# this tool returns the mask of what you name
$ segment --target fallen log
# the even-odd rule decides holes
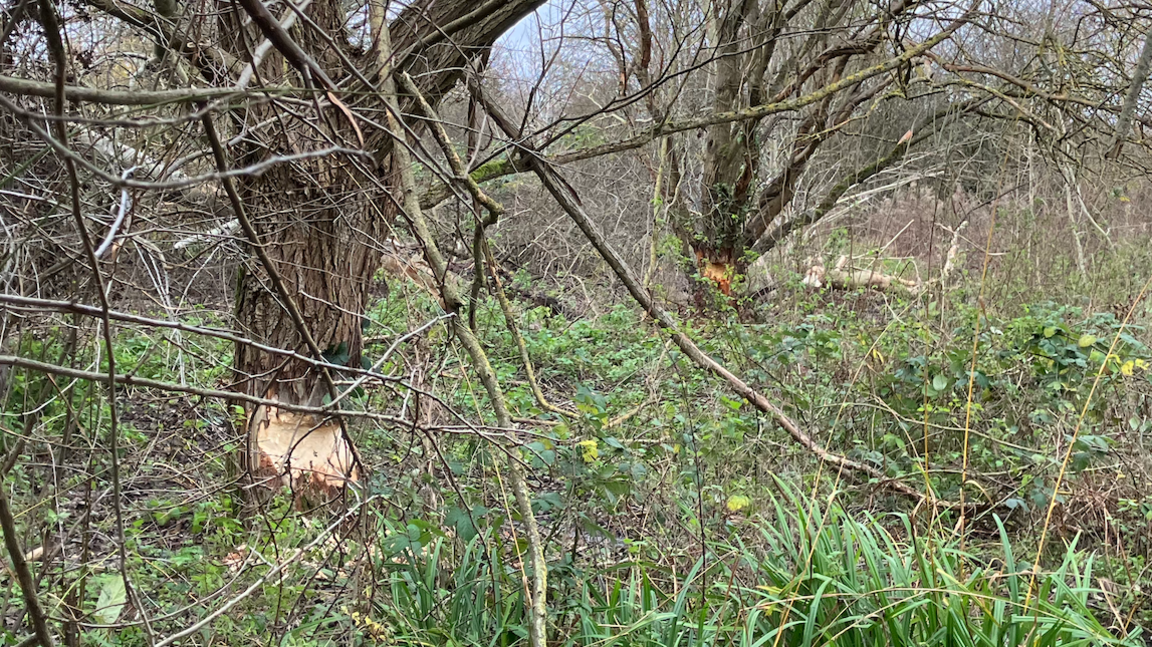
[[[814,288],[828,287],[833,289],[850,290],[865,288],[881,290],[889,290],[895,288],[906,290],[914,294],[919,292],[922,283],[868,269],[845,269],[847,258],[842,256],[833,268],[827,269],[822,265],[811,265],[802,282],[806,286]]]

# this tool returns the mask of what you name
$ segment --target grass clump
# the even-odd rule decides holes
[[[996,519],[1000,540],[980,549],[980,557],[943,532],[917,535],[909,518],[899,514],[886,519],[850,513],[833,501],[823,509],[779,483],[778,493],[767,497],[758,515],[733,519],[730,539],[705,541],[703,553],[682,572],[641,559],[603,569],[557,570],[551,632],[562,645],[693,647],[736,645],[743,647],[972,646],[1138,645],[1141,631],[1105,625],[1095,604],[1100,592],[1092,587],[1093,559],[1080,553],[1072,541],[1055,569],[1037,573],[1030,595],[1031,565],[1017,560],[1003,525]],[[523,641],[520,564],[498,558],[499,535],[487,533],[463,544],[444,537],[408,544],[391,560],[370,612],[392,627],[388,639],[398,644],[507,645]],[[756,533],[736,532],[735,526],[752,527]]]

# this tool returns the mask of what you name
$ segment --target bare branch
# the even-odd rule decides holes
[[[926,496],[902,482],[889,480],[879,469],[831,452],[821,446],[780,408],[698,347],[642,286],[638,278],[615,249],[608,243],[599,228],[584,211],[573,191],[548,163],[533,152],[526,144],[521,144],[529,156],[528,161],[540,181],[577,225],[635,300],[672,339],[686,356],[699,366],[725,380],[735,392],[749,401],[758,409],[772,418],[799,444],[824,461],[838,468],[859,473],[878,480],[894,491],[918,500]],[[478,86],[472,84],[472,91],[479,97],[494,120],[513,140],[521,141],[522,137],[511,120],[494,104],[483,95]]]

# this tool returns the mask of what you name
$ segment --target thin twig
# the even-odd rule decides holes
[[[80,201],[80,185],[75,163],[71,158],[64,158],[64,163],[70,187],[70,202],[72,218],[77,229],[94,278],[94,287],[100,300],[103,342],[107,356],[107,376],[105,381],[108,393],[109,419],[109,442],[113,496],[113,508],[117,540],[118,568],[128,596],[141,615],[144,625],[144,634],[149,644],[155,643],[146,613],[128,574],[126,539],[122,509],[122,493],[119,464],[119,435],[116,384],[116,367],[112,323],[108,313],[111,309],[97,254],[83,218]],[[53,104],[54,112],[58,119],[51,122],[61,146],[67,147],[67,130],[63,120],[65,99],[66,55],[55,6],[51,0],[40,0],[40,16],[50,54],[55,66],[56,91]]]
[[[36,639],[42,647],[54,647],[55,643],[47,622],[47,617],[39,602],[33,577],[18,539],[13,515],[5,487],[0,486],[0,526],[2,526],[6,549],[9,553],[34,631]]]
[[[529,636],[532,647],[547,647],[547,564],[544,558],[540,531],[532,508],[531,496],[522,467],[518,461],[508,460],[508,470],[514,496],[524,524],[529,556],[533,571],[533,584],[526,592],[528,601]],[[425,257],[437,280],[445,310],[457,313],[462,303],[453,285],[447,278],[447,265],[437,246],[422,212],[408,151],[403,142],[398,141],[392,152],[399,177],[403,210],[423,248]],[[487,355],[467,324],[458,316],[452,319],[453,330],[472,360],[473,366],[488,395],[498,423],[501,427],[512,427],[513,423],[504,395]],[[373,0],[369,6],[370,23],[377,42],[378,61],[382,68],[382,86],[390,127],[400,138],[405,131],[400,121],[400,111],[390,58],[391,48],[386,9],[379,0]]]
[[[483,276],[481,265],[486,266],[493,282],[493,286],[506,326],[518,349],[530,388],[538,404],[547,411],[567,417],[577,417],[576,413],[557,406],[548,401],[540,387],[525,341],[516,323],[517,317],[513,307],[504,290],[497,271],[497,266],[484,232],[486,227],[494,225],[506,213],[503,205],[490,197],[468,173],[463,163],[452,146],[441,120],[434,109],[425,99],[415,83],[407,73],[401,73],[399,78],[404,90],[414,97],[436,140],[446,157],[453,172],[453,180],[464,187],[476,203],[484,206],[490,214],[490,219],[477,219],[474,245],[475,263],[474,268],[477,276]],[[475,303],[471,303],[469,328],[476,332],[470,316],[475,310]],[[473,284],[473,300],[477,295],[478,282]]]
[[[374,496],[359,503],[352,507],[331,524],[312,541],[308,544],[298,549],[289,557],[276,565],[243,591],[194,624],[157,642],[154,647],[166,647],[198,632],[215,620],[229,611],[245,599],[263,588],[265,582],[276,576],[287,567],[318,546],[324,541],[348,519],[358,512],[360,508],[375,500]]]
[[[821,446],[780,408],[698,347],[692,339],[682,332],[670,316],[643,288],[638,278],[615,249],[609,245],[600,229],[584,211],[573,191],[551,166],[523,141],[521,133],[503,111],[484,95],[474,81],[469,84],[473,92],[485,106],[493,120],[515,141],[520,141],[532,169],[545,187],[577,225],[639,304],[672,338],[682,352],[698,365],[724,379],[733,390],[753,404],[756,408],[772,417],[799,444],[824,461],[839,468],[862,474],[874,479],[895,491],[918,500],[924,498],[923,494],[904,483],[890,479],[877,468],[832,452]]]

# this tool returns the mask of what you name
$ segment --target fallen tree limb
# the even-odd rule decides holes
[[[870,269],[854,269],[848,266],[848,258],[842,256],[833,268],[827,269],[822,265],[812,265],[802,281],[804,285],[814,288],[827,287],[844,290],[852,290],[862,288],[870,288],[880,290],[888,290],[894,288],[905,289],[916,295],[922,287],[920,283]]]

